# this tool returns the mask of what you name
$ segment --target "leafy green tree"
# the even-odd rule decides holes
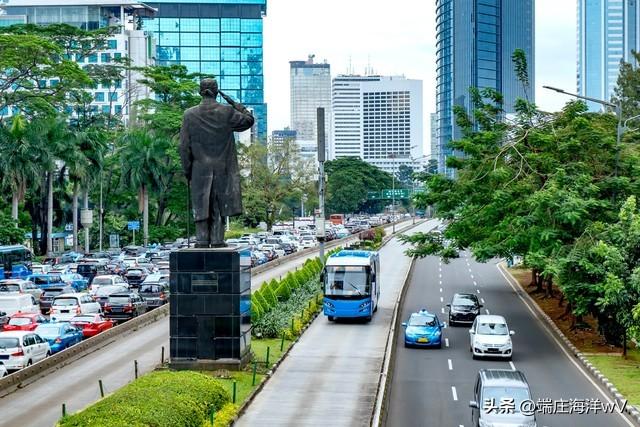
[[[405,164],[401,164],[398,168],[396,175],[396,185],[400,184],[399,187],[406,187],[410,188],[414,177],[414,168]]]
[[[355,213],[363,211],[379,212],[385,206],[383,201],[368,201],[367,192],[392,188],[392,175],[356,157],[334,159],[325,163],[325,169],[327,177],[326,195],[327,213]]]
[[[5,245],[20,244],[24,243],[25,239],[25,230],[16,226],[15,220],[2,212],[0,212],[0,245]]]

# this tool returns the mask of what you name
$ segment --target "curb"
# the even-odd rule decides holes
[[[519,288],[519,294],[526,299],[534,309],[540,318],[544,320],[548,327],[571,353],[577,359],[588,374],[602,386],[603,390],[609,394],[609,397],[620,405],[623,405],[626,399],[617,389],[585,356],[568,338],[555,323],[552,318],[545,313],[531,297],[505,266],[504,262],[500,262],[497,266],[505,275],[511,281]],[[624,412],[635,425],[640,426],[640,411],[633,405],[627,404],[624,408]]]

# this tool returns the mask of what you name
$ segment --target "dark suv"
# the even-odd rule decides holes
[[[140,285],[139,294],[146,302],[149,309],[156,308],[161,306],[169,302],[169,285],[165,282],[159,282],[157,283],[144,283]]]
[[[91,285],[94,278],[98,275],[104,274],[106,273],[106,269],[104,265],[96,263],[80,263],[77,267],[77,273],[79,274],[88,280],[87,286]]]
[[[149,271],[143,267],[132,267],[127,270],[125,275],[125,279],[126,279],[130,287],[134,287],[137,288],[145,279],[149,275]]]
[[[74,293],[77,291],[71,286],[61,286],[57,287],[49,287],[45,289],[40,298],[40,309],[43,314],[48,314],[52,304],[52,302],[56,296],[67,293]]]
[[[107,302],[103,305],[103,310],[106,317],[113,320],[128,320],[145,313],[148,307],[146,301],[136,293],[130,293],[118,293],[110,295]]]
[[[480,310],[483,305],[479,303],[477,296],[475,294],[467,293],[456,293],[453,297],[451,303],[446,305],[449,309],[449,325],[453,326],[459,323],[473,323]]]

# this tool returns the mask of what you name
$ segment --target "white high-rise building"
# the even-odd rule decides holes
[[[143,17],[151,17],[157,10],[137,0],[9,0],[3,4],[0,0],[0,27],[16,24],[27,24],[46,25],[60,23],[71,25],[86,30],[95,30],[106,27],[117,26],[121,28],[107,40],[107,45],[99,51],[85,56],[76,55],[73,59],[82,67],[111,64],[122,58],[129,58],[133,66],[144,67],[155,63],[155,45],[152,41],[152,34],[139,29],[139,20]],[[149,88],[137,82],[143,77],[138,71],[127,71],[122,73],[122,79],[109,82],[101,82],[89,90],[94,100],[90,107],[92,111],[112,115],[122,119],[126,125],[133,116],[133,104],[137,101],[152,96]],[[41,83],[53,86],[59,82],[53,75],[49,80]],[[6,111],[0,111],[0,116],[8,116],[12,112],[7,107]]]
[[[342,157],[358,157],[388,172],[396,171],[400,164],[414,165],[414,159],[421,158],[423,151],[422,81],[407,79],[403,77],[341,75],[333,79],[333,126],[334,131],[329,152],[331,159]]]
[[[331,134],[331,82],[330,65],[326,63],[314,63],[314,56],[310,55],[307,61],[290,61],[291,119],[290,129],[296,132],[296,141],[300,148],[301,156],[308,158],[317,158],[317,108],[325,108],[325,135],[326,147]]]

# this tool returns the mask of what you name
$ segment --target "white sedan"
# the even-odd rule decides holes
[[[38,335],[30,331],[9,331],[5,332],[0,332],[0,357],[4,366],[8,370],[17,370],[22,369],[48,357],[51,353],[49,343]]]
[[[481,357],[496,357],[511,360],[513,351],[511,336],[514,335],[514,331],[509,331],[506,321],[503,316],[493,315],[478,315],[475,319],[471,329],[469,329],[470,339],[470,349],[474,359]]]

